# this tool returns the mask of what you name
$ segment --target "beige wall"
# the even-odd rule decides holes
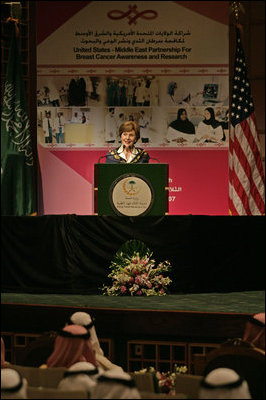
[[[241,1],[246,14],[240,14],[240,22],[243,26],[245,39],[244,46],[252,93],[255,105],[255,110],[260,139],[262,146],[262,152],[264,168],[265,170],[265,1]],[[23,40],[24,48],[28,49],[27,58],[29,67],[27,72],[24,77],[26,82],[29,93],[36,93],[36,47],[35,34],[36,30],[35,21],[35,8],[36,2],[28,1],[24,1],[22,7],[24,11],[22,21],[28,29],[27,34]],[[230,22],[230,30],[229,34],[230,50],[229,59],[230,57],[230,87],[232,82],[235,45],[235,38],[234,19],[231,13]],[[37,128],[36,119],[36,103],[35,96],[30,96],[30,100],[29,109],[30,113],[31,127],[33,134],[33,141],[36,145],[36,137],[35,133]],[[7,59],[5,49],[9,47],[6,42],[6,38],[4,29],[6,25],[2,23],[2,40],[1,81],[4,82]],[[1,101],[3,93],[1,89]]]

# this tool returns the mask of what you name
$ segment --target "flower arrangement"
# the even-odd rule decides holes
[[[171,283],[171,279],[163,274],[168,272],[171,267],[169,261],[160,262],[156,267],[155,260],[150,257],[152,257],[152,253],[143,242],[136,240],[129,240],[117,252],[110,266],[112,272],[107,276],[112,279],[112,286],[103,286],[102,290],[104,295],[115,296],[122,295],[141,296],[150,296],[155,295],[162,296],[167,294],[167,286]]]
[[[174,395],[175,393],[176,374],[183,374],[187,373],[187,367],[185,366],[177,366],[175,363],[174,368],[174,372],[160,372],[155,370],[154,367],[150,367],[143,369],[139,371],[135,371],[136,374],[143,373],[151,373],[153,376],[154,381],[155,385],[155,391],[158,393],[164,393]]]

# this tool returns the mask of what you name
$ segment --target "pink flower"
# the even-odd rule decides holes
[[[135,283],[138,284],[140,283],[140,281],[138,277],[135,278]]]
[[[151,282],[147,282],[146,284],[148,288],[152,288],[152,286]]]
[[[134,278],[132,276],[129,281],[130,285],[131,284],[134,282]]]
[[[162,377],[162,376],[160,372],[158,370],[156,373],[156,377],[159,381]]]
[[[132,271],[133,275],[139,275],[140,273],[141,272],[137,269],[135,269]]]
[[[121,293],[125,293],[127,290],[128,289],[124,286],[122,286],[120,290],[121,290]]]
[[[140,295],[142,295],[142,291],[140,290],[135,294]]]
[[[165,292],[163,288],[159,290],[161,291],[159,292],[164,293]]]

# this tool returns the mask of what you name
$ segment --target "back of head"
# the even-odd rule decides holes
[[[97,353],[101,355],[104,355],[103,351],[101,348],[96,332],[94,325],[94,321],[88,313],[84,312],[75,312],[75,313],[71,315],[68,324],[73,324],[80,325],[86,328],[90,333],[90,340],[93,350]]]
[[[74,312],[70,317],[69,325],[70,324],[80,325],[86,328],[92,323],[92,319],[90,315],[88,313],[84,312]]]
[[[259,348],[263,350],[265,350],[265,313],[259,313],[254,315],[247,321],[243,337],[243,340],[253,344],[254,346]]]
[[[256,313],[258,314],[254,314],[253,317],[254,319],[258,321],[265,326],[265,313]]]
[[[47,361],[47,367],[69,367],[77,362],[81,361],[85,361],[84,352],[86,342],[89,338],[89,334],[85,328],[81,326],[77,325],[70,325],[63,328],[58,334],[55,340],[54,351],[50,356]]]
[[[65,375],[69,375],[74,374],[74,375],[81,372],[86,372],[87,375],[91,376],[92,379],[97,380],[98,376],[99,376],[100,372],[96,366],[91,363],[86,361],[81,361],[83,362],[78,362],[74,364],[70,367],[68,369],[65,373]]]
[[[27,382],[25,378],[22,378],[21,374],[17,371],[10,368],[3,368],[5,369],[1,369],[1,398],[6,399],[26,399],[27,397]]]
[[[91,393],[96,384],[96,378],[98,374],[98,370],[93,364],[86,362],[78,362],[70,367],[64,374],[64,378],[60,382],[57,389],[66,390],[82,390]]]
[[[140,394],[135,385],[134,381],[128,373],[114,369],[104,372],[98,377],[97,384],[91,394],[91,398],[94,399],[139,399],[141,398]]]
[[[201,399],[251,399],[251,397],[248,386],[247,382],[237,374],[234,370],[227,368],[217,368],[213,370],[201,381],[198,398]]]

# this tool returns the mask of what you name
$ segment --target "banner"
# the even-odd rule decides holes
[[[146,1],[126,2],[52,2],[37,2],[38,46],[37,50],[38,66],[37,98],[38,104],[38,144],[43,183],[45,213],[72,213],[91,214],[93,209],[93,188],[92,171],[98,155],[104,155],[110,148],[119,146],[118,128],[123,121],[132,119],[138,121],[141,128],[138,146],[145,147],[152,157],[159,150],[160,162],[168,162],[170,170],[170,188],[182,187],[179,195],[170,197],[170,214],[184,214],[188,212],[186,204],[190,203],[189,214],[208,214],[214,212],[218,214],[227,214],[228,182],[228,120],[229,100],[228,77],[229,72],[228,25],[228,2]],[[193,165],[193,171],[200,171],[199,182],[206,189],[199,209],[196,191],[191,193],[195,176],[185,173]],[[60,204],[65,204],[69,188],[63,184],[71,174],[74,197],[67,207],[56,204],[57,197]],[[61,176],[56,168],[47,178],[47,150],[51,163],[60,163]],[[87,171],[85,175],[80,173],[80,167],[76,169],[76,157],[86,153],[83,169]],[[78,201],[79,192],[84,194]],[[46,198],[51,199],[49,207]]]

